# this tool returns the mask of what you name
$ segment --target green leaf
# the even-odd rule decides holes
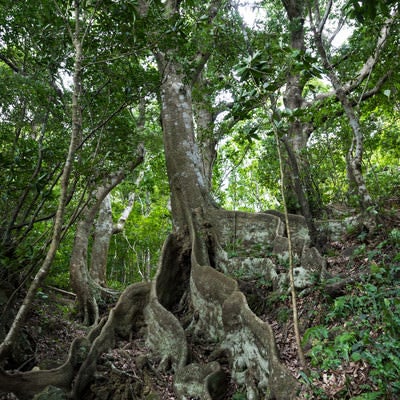
[[[377,400],[382,398],[380,397],[384,394],[380,391],[376,392],[372,392],[364,393],[355,397],[353,397],[349,400]]]
[[[361,360],[362,359],[362,355],[359,352],[355,352],[351,354],[351,358],[353,362],[354,361],[356,362]]]

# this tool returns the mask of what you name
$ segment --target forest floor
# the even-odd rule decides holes
[[[288,295],[273,297],[269,289],[254,281],[254,287],[261,296],[265,296],[262,309],[256,311],[259,317],[270,324],[274,332],[280,358],[296,379],[303,383],[302,391],[298,399],[351,399],[368,390],[373,393],[379,389],[370,377],[371,367],[362,357],[347,357],[337,353],[332,343],[336,343],[335,339],[330,338],[330,332],[343,332],[352,317],[343,312],[342,318],[326,319],[337,299],[348,298],[353,294],[357,297],[360,284],[371,271],[371,265],[380,265],[381,261],[398,258],[396,263],[400,265],[399,248],[388,239],[388,232],[394,232],[399,225],[398,218],[394,218],[382,233],[369,238],[361,232],[350,233],[340,241],[328,243],[325,253],[327,258],[329,275],[335,278],[334,282],[343,281],[349,284],[331,288],[321,286],[298,293],[298,312],[301,331],[303,335],[312,327],[324,327],[321,337],[309,335],[309,340],[304,343],[304,350],[308,363],[306,375],[299,363],[294,332],[290,298]],[[110,399],[117,400],[138,399],[142,398],[168,400],[175,399],[172,374],[158,372],[156,365],[150,365],[146,356],[147,350],[143,340],[139,335],[133,340],[120,340],[114,348],[100,358],[96,378],[86,399]],[[38,294],[33,311],[25,330],[32,347],[32,353],[20,369],[27,370],[37,367],[43,369],[54,368],[65,361],[72,339],[87,334],[87,329],[75,321],[73,311],[74,297],[46,288]],[[319,357],[330,355],[320,348],[320,354],[314,350],[316,343],[332,347],[336,353],[331,356],[336,359],[322,367],[324,361],[316,362]],[[246,399],[236,386],[231,382],[226,399]],[[15,399],[12,394],[0,396],[0,400]],[[380,332],[372,326],[370,334],[372,338]],[[396,275],[397,281],[392,284],[399,286],[400,276]],[[374,317],[366,314],[365,319]],[[345,342],[338,344],[344,346],[349,343]],[[369,397],[372,398],[392,398],[390,397]],[[400,266],[396,270],[400,274]],[[204,354],[208,349],[202,349]]]

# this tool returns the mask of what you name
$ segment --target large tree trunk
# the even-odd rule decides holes
[[[197,84],[197,89],[200,93],[193,103],[194,109],[194,115],[196,123],[196,139],[199,146],[202,162],[203,172],[208,190],[211,191],[212,185],[213,168],[217,154],[216,148],[218,141],[217,137],[214,136],[214,125],[213,104],[211,103],[212,97],[207,94],[207,83],[200,74]]]
[[[290,23],[289,30],[290,46],[293,50],[297,50],[301,52],[305,51],[304,34],[304,30],[305,8],[303,0],[282,0]],[[302,94],[304,86],[304,82],[302,82],[300,73],[291,71],[288,71],[284,96],[284,104],[287,109],[293,112],[302,108],[304,100]],[[302,153],[306,147],[308,138],[303,128],[303,123],[296,117],[289,125],[288,136],[286,142],[286,146],[290,146],[291,151],[296,160],[298,169],[302,169]],[[300,211],[302,207],[300,200],[297,209],[288,210],[292,212]],[[296,189],[294,189],[294,195],[296,198]],[[290,176],[295,172],[292,172],[288,174]],[[300,172],[304,175],[304,171]]]
[[[111,197],[109,193],[101,204],[95,225],[95,229],[93,237],[93,242],[91,251],[90,266],[90,275],[94,282],[101,286],[106,286],[106,277],[108,252],[111,238],[113,231],[113,224],[111,204]]]
[[[88,335],[89,351],[74,382],[73,399],[82,399],[96,368],[96,362],[100,354],[114,345],[116,335],[127,336],[140,326],[143,318],[146,326],[146,342],[150,350],[148,357],[161,368],[174,371],[174,388],[178,399],[193,398],[208,400],[228,395],[226,388],[230,377],[251,400],[266,399],[289,400],[294,398],[297,387],[296,381],[279,360],[271,327],[260,319],[251,311],[237,282],[223,273],[229,261],[223,248],[233,242],[243,242],[246,249],[253,239],[267,247],[284,231],[279,217],[218,210],[212,206],[209,190],[203,171],[200,152],[195,140],[190,78],[184,74],[184,66],[178,62],[181,56],[177,50],[171,49],[168,54],[156,53],[161,81],[162,120],[167,169],[171,193],[171,203],[174,226],[172,233],[165,242],[156,279],[150,284],[134,285],[126,289],[107,320],[95,327]],[[95,203],[87,211],[81,225],[81,231],[86,236],[88,223],[95,215]],[[175,12],[180,2],[170,1],[164,2],[167,14]],[[210,24],[220,5],[219,1],[210,3],[209,14]],[[189,351],[189,345],[200,350],[206,346],[208,351],[198,357]],[[85,262],[85,250],[77,244],[76,256]],[[29,374],[22,378],[33,379]]]
[[[223,353],[229,358],[233,376],[252,399],[267,398],[288,399],[292,398],[296,385],[291,377],[278,360],[271,328],[259,320],[249,309],[244,295],[239,291],[237,282],[217,270],[222,268],[224,253],[220,244],[224,235],[235,240],[233,227],[236,213],[216,209],[212,204],[208,184],[205,179],[200,152],[194,133],[191,79],[181,72],[185,69],[176,61],[179,57],[171,50],[167,55],[158,53],[157,58],[162,83],[161,88],[162,121],[167,169],[171,193],[171,201],[174,230],[165,243],[158,272],[150,293],[150,301],[144,312],[148,331],[147,344],[152,351],[152,356],[159,360],[161,368],[172,368],[175,372],[174,387],[179,399],[191,397],[209,399],[224,390],[224,374],[219,363],[217,354]],[[189,342],[195,347],[200,339],[207,342],[216,355],[207,362],[198,360],[188,364]],[[244,214],[245,222],[249,217],[249,227],[258,217]],[[243,362],[239,369],[235,360],[240,358]],[[248,345],[252,347],[251,355],[247,353]]]
[[[162,112],[162,121],[164,136],[164,144],[168,177],[171,190],[171,204],[175,231],[183,233],[187,231],[191,218],[191,210],[207,207],[211,204],[202,166],[201,158],[194,134],[191,88],[185,81],[184,76],[178,72],[182,67],[158,54],[159,71],[163,71],[164,78],[161,90]]]

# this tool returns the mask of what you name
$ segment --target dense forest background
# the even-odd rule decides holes
[[[271,368],[289,370],[285,385],[294,387],[290,398],[343,399],[394,399],[400,397],[400,224],[399,2],[392,0],[371,0],[193,1],[72,0],[14,1],[2,0],[0,18],[0,310],[0,391],[28,399],[50,386],[73,398],[103,398],[88,385],[95,380],[92,368],[109,349],[122,348],[117,338],[139,336],[141,326],[148,326],[146,346],[154,353],[168,351],[149,332],[167,329],[176,319],[192,339],[192,359],[201,364],[204,343],[230,340],[233,329],[223,318],[216,317],[218,335],[204,334],[207,320],[225,312],[228,291],[244,293],[243,301],[273,332],[278,348],[278,361],[268,352],[268,376],[275,376]],[[170,354],[153,362],[152,387],[139,372],[141,363],[117,365],[118,373],[144,383],[132,394],[112,391],[114,398],[225,398],[240,399],[285,398],[290,395],[264,382],[262,362],[256,367],[247,362],[243,379],[240,351],[221,358],[214,349],[206,351],[208,366],[217,360],[228,377],[224,393],[208,388],[191,393],[184,384],[162,385],[159,370],[185,381],[180,372],[190,364]],[[314,249],[321,266],[305,284],[296,284],[294,275],[303,267],[304,246],[297,257],[297,236],[292,225],[301,218],[302,245]],[[229,276],[215,296],[223,299],[218,313],[198,300],[200,281],[223,279],[209,271],[200,276],[198,265]],[[259,240],[271,217],[288,244],[278,250],[276,238]],[[276,283],[270,270],[256,267],[268,257],[273,259],[277,276],[287,275],[286,287]],[[74,338],[84,336],[90,351],[74,363]],[[246,254],[253,276],[243,267],[224,267]],[[224,218],[232,222],[235,237],[225,241]],[[135,322],[113,322],[122,308]],[[53,343],[61,328],[66,334],[64,347]],[[130,334],[115,327],[126,323],[136,327]],[[263,359],[262,341],[255,346]],[[43,325],[39,334],[30,324]],[[108,376],[107,387],[118,385]],[[127,303],[138,308],[127,313]],[[70,352],[69,365],[61,364]],[[245,233],[255,231],[250,242]],[[103,327],[114,325],[112,334]]]

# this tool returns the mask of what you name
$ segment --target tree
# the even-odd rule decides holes
[[[90,269],[89,267],[90,276],[95,283],[103,287],[106,287],[107,267],[109,248],[112,235],[123,232],[125,225],[134,205],[135,199],[135,194],[134,192],[129,195],[128,202],[116,224],[113,223],[112,207],[111,202],[111,195],[109,194],[105,197],[100,206],[99,212],[96,220],[90,259]],[[139,180],[137,178],[136,184]]]
[[[266,31],[284,29],[286,34],[277,38],[268,33],[264,40],[269,40],[268,45],[241,62],[236,69],[243,81],[252,82],[252,86],[244,92],[244,101],[254,108],[255,96],[260,104],[265,100],[269,108],[273,103],[277,105],[273,117],[279,127],[281,139],[285,146],[289,168],[285,174],[290,182],[287,195],[290,211],[296,211],[291,206],[290,198],[295,198],[302,213],[306,218],[313,242],[318,244],[318,235],[315,229],[313,219],[319,215],[320,195],[311,172],[314,167],[307,159],[313,150],[309,140],[314,138],[323,121],[327,121],[330,115],[342,116],[346,111],[337,107],[342,101],[334,90],[322,90],[321,80],[324,74],[329,77],[333,68],[340,81],[349,103],[346,108],[358,106],[380,91],[391,73],[386,70],[379,70],[379,60],[385,61],[383,44],[389,39],[387,22],[375,20],[376,24],[381,26],[381,31],[374,30],[368,32],[369,44],[373,39],[374,49],[369,45],[369,53],[357,53],[359,57],[349,56],[349,48],[345,45],[335,50],[332,46],[333,41],[345,24],[346,18],[344,4],[338,4],[318,2],[308,3],[301,1],[282,1],[288,24],[282,24],[275,19],[267,20]],[[346,151],[347,155],[350,186],[361,188],[359,195],[361,209],[366,209],[371,202],[361,178],[361,135],[354,135],[354,141]],[[304,29],[307,16],[316,29],[326,30],[322,45],[327,51],[327,57],[331,59],[331,69],[327,68],[323,60],[318,59],[314,50],[315,41]],[[358,37],[358,41],[351,42],[353,46],[358,46],[360,39],[364,40],[366,32],[362,28],[359,36],[356,29],[353,36]],[[282,17],[282,10],[276,6],[276,14]],[[334,133],[334,128],[325,123],[325,129],[330,129]],[[367,60],[360,65],[360,55]],[[259,39],[256,35],[253,40],[256,45]],[[331,28],[330,23],[338,24]],[[355,74],[353,65],[357,65]],[[276,59],[275,63],[268,58]],[[253,92],[255,86],[257,94]],[[315,23],[316,18],[320,23]],[[357,183],[352,178],[356,177]]]
[[[98,70],[87,75],[94,64],[88,61],[91,50],[98,55],[98,49],[87,40],[96,9],[89,4],[85,8],[78,2],[60,5],[46,2],[40,13],[34,12],[32,25],[26,23],[23,5],[13,5],[10,10],[15,13],[4,21],[10,29],[5,36],[5,46],[2,53],[2,66],[13,70],[18,81],[20,75],[33,86],[34,74],[40,75],[41,94],[36,98],[27,96],[23,101],[21,126],[15,132],[15,140],[4,144],[8,161],[23,148],[23,157],[28,160],[27,155],[36,153],[34,168],[30,165],[27,169],[31,174],[13,168],[12,163],[6,162],[8,179],[19,183],[21,177],[22,192],[18,187],[18,199],[11,215],[2,208],[2,225],[4,229],[2,239],[2,262],[8,259],[17,258],[16,264],[20,269],[19,259],[15,255],[17,251],[23,252],[24,247],[41,249],[28,260],[24,280],[38,269],[36,276],[23,304],[1,348],[4,354],[12,347],[12,343],[23,323],[35,294],[48,273],[60,242],[81,212],[85,191],[93,179],[103,179],[110,169],[118,169],[115,163],[105,162],[104,156],[111,147],[107,141],[110,128],[114,134],[111,154],[124,154],[126,162],[129,156],[124,149],[128,142],[138,145],[139,139],[133,135],[125,137],[124,146],[118,145],[122,131],[126,136],[126,118],[116,118],[135,97],[119,85],[116,93],[108,94],[106,102],[112,102],[112,109],[105,107],[104,98],[100,94],[108,86],[119,84],[124,71],[116,71],[106,83]],[[47,28],[45,38],[49,43],[49,48],[38,49],[38,26]],[[21,40],[20,25],[27,31],[24,58],[15,49]],[[18,87],[15,101],[18,105],[26,83]],[[63,87],[68,77],[72,78],[72,92]],[[8,187],[6,193],[9,201],[16,196],[11,194],[16,187]],[[47,31],[52,24],[47,24],[54,13],[55,17],[54,31]],[[112,44],[107,42],[106,46],[100,46],[108,57]],[[3,123],[8,131],[13,124],[6,119]],[[9,266],[3,274],[16,275]],[[87,44],[85,58],[83,66],[83,44]],[[69,151],[66,137],[65,132],[70,132]],[[93,35],[99,45],[100,37],[96,31]],[[59,39],[55,45],[52,41],[52,34]],[[63,42],[72,43],[73,53],[70,46],[64,46]],[[69,98],[71,102],[70,109],[65,105]],[[24,121],[28,121],[33,115],[32,126]],[[95,150],[90,145],[97,141]],[[21,282],[15,282],[16,286],[22,287]],[[54,200],[58,196],[58,207]],[[7,116],[14,118],[13,112]],[[103,163],[97,163],[102,157]],[[52,218],[56,223],[52,227]],[[37,264],[43,265],[39,270]]]
[[[348,89],[340,81],[334,67],[329,59],[328,52],[325,47],[322,36],[324,25],[330,12],[331,3],[328,5],[323,18],[317,17],[318,18],[314,23],[311,9],[310,12],[310,17],[314,34],[314,39],[324,67],[335,91],[336,95],[342,106],[347,117],[353,133],[353,140],[346,157],[348,161],[348,172],[350,183],[355,189],[358,195],[361,209],[365,212],[373,205],[373,201],[366,187],[362,171],[363,143],[363,137],[361,125],[351,102],[346,93]],[[392,18],[386,21],[382,28],[375,47],[374,53],[366,62],[358,75],[359,80],[371,74],[372,70],[387,39],[389,32],[389,27],[393,20]]]
[[[225,395],[226,381],[231,377],[248,398],[292,399],[297,388],[296,382],[279,360],[270,326],[253,313],[245,296],[243,280],[235,279],[242,257],[255,270],[278,287],[277,272],[266,261],[265,254],[280,247],[286,252],[292,249],[287,237],[297,234],[293,249],[301,258],[305,252],[311,262],[322,259],[316,250],[307,248],[302,217],[291,215],[285,236],[280,212],[256,214],[225,210],[217,207],[211,196],[211,180],[216,143],[222,134],[214,123],[218,108],[215,99],[221,89],[217,72],[223,50],[230,52],[227,43],[243,30],[235,7],[228,1],[216,0],[200,3],[192,1],[140,1],[137,6],[128,1],[106,1],[102,2],[75,2],[75,25],[71,25],[69,3],[57,15],[63,15],[65,26],[75,27],[75,70],[73,127],[79,139],[74,147],[70,184],[61,186],[69,201],[60,235],[76,225],[75,242],[71,259],[72,285],[77,294],[85,321],[93,326],[87,336],[72,343],[67,360],[61,367],[53,370],[10,373],[0,370],[0,388],[31,397],[49,385],[55,385],[76,399],[85,397],[101,354],[114,346],[120,337],[130,340],[141,333],[145,335],[150,364],[174,373],[174,389],[179,398],[197,397],[207,399]],[[157,125],[160,110],[167,173],[170,190],[173,228],[162,249],[157,274],[153,281],[133,284],[124,290],[117,303],[105,317],[98,321],[95,291],[103,289],[92,282],[87,266],[89,236],[100,207],[109,192],[131,167],[132,149],[137,148],[138,133],[144,103],[150,104],[152,119],[147,120],[140,139],[147,136],[150,147],[155,145],[156,137],[149,134],[151,124]],[[237,126],[236,139],[244,152],[258,145],[257,125],[250,120],[252,113],[265,131],[273,122],[286,147],[294,179],[305,168],[303,146],[308,146],[307,129],[319,126],[313,116],[324,100],[333,102],[338,110],[337,92],[315,85],[322,91],[309,100],[305,93],[310,87],[310,74],[320,72],[313,64],[317,59],[304,52],[301,43],[294,49],[271,39],[273,57],[267,60],[265,46],[268,36],[254,32],[252,45],[258,50],[239,55],[241,62],[232,77],[233,97],[244,101],[227,105],[231,112],[225,126]],[[302,2],[284,2],[288,9],[274,8],[277,13],[291,12],[291,24],[284,39],[293,40],[305,34],[303,22],[292,6],[307,6]],[[144,174],[142,190],[147,197],[157,192],[158,182]],[[277,70],[272,69],[276,60],[288,64]],[[17,220],[14,216],[8,232],[15,230]],[[304,195],[306,185],[302,182],[297,191]],[[140,249],[148,257],[149,242]],[[292,95],[301,97],[296,104],[290,104]],[[200,355],[190,349],[208,349]],[[147,171],[155,165],[146,160]],[[295,222],[299,222],[299,233],[294,230]],[[164,163],[153,156],[152,162]],[[157,98],[161,108],[153,105]],[[288,109],[282,107],[283,97]]]
[[[229,12],[229,3],[218,1],[202,4],[182,4],[169,1],[164,3],[140,2],[138,26],[146,26],[145,40],[151,49],[157,62],[161,85],[160,90],[161,114],[167,170],[171,194],[173,232],[165,243],[157,277],[152,284],[150,294],[148,284],[133,285],[125,291],[106,321],[99,323],[84,341],[72,346],[70,357],[63,368],[56,371],[40,371],[13,375],[0,373],[0,382],[3,388],[31,393],[48,384],[71,389],[75,398],[80,398],[91,378],[98,356],[114,343],[116,334],[128,335],[143,317],[148,328],[147,340],[156,357],[161,356],[161,367],[167,368],[171,364],[177,375],[175,386],[178,394],[188,393],[192,396],[210,396],[210,392],[223,389],[218,383],[225,377],[218,362],[187,364],[187,342],[192,334],[195,340],[202,331],[211,343],[217,341],[229,356],[237,378],[241,376],[245,364],[246,378],[243,384],[249,395],[256,396],[264,387],[276,398],[288,398],[294,389],[293,381],[278,360],[270,327],[257,319],[248,307],[244,296],[238,289],[237,283],[216,270],[223,255],[219,242],[225,218],[231,223],[234,215],[215,208],[203,171],[201,156],[195,136],[192,97],[193,87],[205,65],[210,58],[216,37],[214,28],[220,29],[226,35],[223,12]],[[107,191],[100,184],[94,202],[82,208],[82,217],[78,225],[75,253],[71,259],[73,266],[76,260],[85,262],[88,230]],[[192,305],[195,309],[186,316],[192,320],[187,336],[175,310],[180,305]],[[258,342],[248,360],[243,345]],[[76,30],[80,28],[79,7],[75,2]],[[242,357],[244,364],[238,369],[233,361],[235,357]],[[74,45],[80,50],[80,35],[75,35]],[[192,383],[185,380],[187,376],[196,380],[194,393]],[[81,128],[82,121],[77,114],[75,126]],[[95,320],[96,313],[88,312],[88,320]],[[76,81],[75,88],[80,89],[80,82]],[[199,372],[194,375],[190,372],[193,368]],[[101,170],[100,177],[109,176]],[[33,386],[32,381],[43,382]],[[80,293],[79,283],[75,289]],[[252,217],[243,215],[244,220]],[[239,318],[239,324],[232,322]],[[214,382],[209,388],[207,382]],[[86,188],[91,187],[86,180]],[[87,269],[76,268],[81,272]],[[84,360],[81,365],[77,359]]]
[[[88,268],[88,246],[90,234],[92,228],[96,217],[104,200],[111,191],[114,188],[124,179],[126,174],[134,170],[138,165],[142,163],[144,156],[144,148],[140,147],[134,160],[127,165],[126,169],[117,172],[111,176],[105,177],[103,185],[92,190],[91,197],[86,205],[83,209],[81,218],[78,223],[70,262],[70,267],[71,285],[77,296],[79,310],[85,325],[90,325],[97,324],[99,315],[96,297],[98,297],[96,292],[101,291],[101,286],[96,283],[92,278]],[[92,252],[92,263],[96,263],[96,253]]]
[[[179,2],[167,1],[164,8],[157,12],[177,27],[186,27],[187,31],[176,30],[167,41],[163,38],[166,31],[158,30],[152,33],[157,35],[157,46],[154,51],[160,75],[161,85],[161,113],[167,169],[170,187],[173,224],[173,232],[165,243],[158,273],[150,296],[151,300],[145,310],[145,316],[148,326],[148,343],[161,359],[161,364],[165,369],[170,363],[177,374],[177,392],[202,395],[195,391],[190,392],[190,382],[180,381],[189,370],[187,365],[187,338],[174,310],[180,304],[184,304],[189,295],[191,306],[195,308],[198,315],[192,322],[194,332],[201,330],[211,341],[217,330],[223,338],[231,328],[234,333],[236,328],[226,326],[218,315],[223,313],[223,308],[226,303],[226,314],[231,310],[228,304],[238,313],[246,305],[243,295],[235,296],[235,283],[214,269],[219,264],[218,240],[211,227],[218,230],[225,216],[224,212],[219,213],[213,204],[203,171],[199,149],[194,136],[192,94],[193,86],[211,55],[213,42],[212,37],[213,27],[221,23],[220,14],[228,5],[221,1],[214,1],[200,5],[188,5],[184,8]],[[194,20],[207,22],[207,27],[201,26],[201,37],[206,48],[196,49],[196,26],[185,26],[185,15],[198,15]],[[272,338],[267,332],[264,343],[267,358],[274,364],[271,377],[280,370],[283,375],[278,379],[291,380],[278,364],[272,361],[275,355],[271,352]],[[253,372],[247,370],[249,375],[245,385],[249,393],[258,393],[260,384],[259,380],[263,370],[261,366]],[[283,398],[291,392],[278,387],[273,377],[269,382],[270,388],[277,398]],[[202,387],[202,375],[210,366],[199,364],[195,367],[202,371],[198,377],[191,377]],[[215,365],[210,371],[216,380],[220,373],[219,366]],[[243,322],[244,326],[238,328],[238,336],[245,329],[255,330]],[[225,287],[225,294],[219,292],[219,287]],[[207,297],[211,300],[209,305],[203,303]],[[243,351],[239,344],[236,356]],[[215,288],[211,281],[218,282]]]
[[[79,99],[81,88],[81,73],[82,51],[81,45],[79,39],[79,8],[77,4],[75,6],[75,13],[76,25],[73,34],[73,41],[75,50],[74,81],[74,89],[72,99],[72,126],[69,147],[60,181],[61,192],[55,217],[55,222],[51,241],[49,249],[41,267],[37,273],[29,289],[9,331],[0,346],[0,360],[6,357],[14,344],[16,338],[19,333],[31,307],[35,294],[48,273],[54,259],[56,251],[61,240],[62,228],[67,200],[69,179],[73,168],[73,160],[79,142],[81,137],[81,129],[82,123],[81,119]]]
[[[43,14],[38,16],[37,9],[30,4],[12,3],[2,5],[2,45],[0,59],[2,79],[2,91],[1,108],[2,114],[1,129],[2,175],[1,222],[1,250],[3,266],[2,271],[3,278],[16,283],[12,277],[21,265],[41,262],[44,256],[43,251],[33,250],[27,258],[23,249],[30,248],[28,242],[38,240],[38,244],[50,240],[43,225],[52,220],[57,212],[54,203],[55,188],[59,182],[65,160],[65,148],[68,148],[69,138],[62,126],[71,125],[71,116],[67,111],[66,105],[71,99],[70,95],[65,95],[58,85],[62,61],[71,49],[71,45],[61,46],[67,34],[59,28],[63,26],[62,18],[57,17],[52,20],[53,24],[48,24],[50,18],[49,3],[43,6]],[[25,11],[31,14],[31,24],[25,24],[24,15]],[[38,26],[46,27],[40,40]]]

